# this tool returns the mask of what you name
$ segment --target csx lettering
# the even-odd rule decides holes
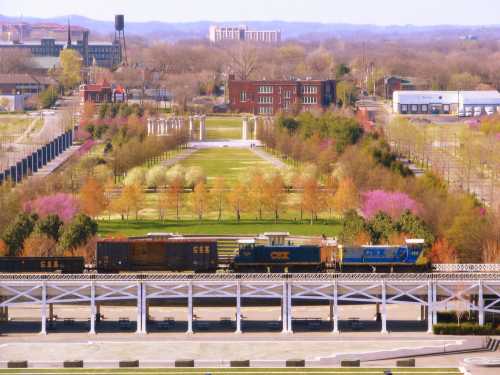
[[[271,259],[274,260],[289,260],[289,252],[271,252]]]

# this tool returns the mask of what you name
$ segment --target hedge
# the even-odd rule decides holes
[[[433,325],[433,330],[434,334],[447,335],[500,335],[500,327],[489,323],[482,326],[475,324],[468,323],[460,324],[441,324],[443,323]]]

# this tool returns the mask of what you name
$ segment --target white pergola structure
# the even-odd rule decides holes
[[[90,305],[90,334],[96,334],[96,323],[97,305],[112,301],[132,302],[137,308],[137,333],[147,334],[147,313],[149,305],[153,300],[185,299],[187,303],[187,333],[192,334],[195,330],[193,326],[193,315],[194,300],[200,298],[218,300],[225,298],[234,299],[236,307],[236,333],[242,333],[242,317],[241,313],[242,299],[281,300],[281,321],[283,333],[293,333],[293,300],[321,300],[330,303],[330,320],[332,324],[332,333],[339,334],[339,313],[342,304],[354,302],[379,305],[381,313],[381,333],[388,334],[387,323],[389,319],[386,308],[390,304],[413,304],[426,310],[428,333],[432,332],[432,325],[437,322],[437,312],[446,309],[447,304],[458,301],[464,302],[468,310],[477,312],[479,325],[485,324],[485,313],[500,314],[500,281],[498,273],[389,274],[197,274],[166,273],[162,274],[68,275],[0,275],[0,307],[5,315],[9,306],[40,305],[41,334],[47,334],[47,308],[54,304],[73,304],[77,308],[83,304]]]
[[[171,116],[173,117],[162,118],[147,118],[147,127],[148,135],[155,136],[168,136],[173,132],[177,132],[184,128],[184,118],[180,116]]]
[[[258,126],[259,120],[261,120],[262,119],[264,127],[268,127],[273,124],[272,123],[272,118],[268,116],[262,117],[257,116],[253,116],[252,120],[253,122],[253,126],[252,139],[257,141],[258,137]],[[249,118],[245,116],[242,120],[242,140],[249,140]]]

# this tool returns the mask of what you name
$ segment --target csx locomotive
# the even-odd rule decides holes
[[[222,271],[243,273],[350,272],[424,272],[430,270],[430,265],[424,256],[424,240],[407,240],[405,244],[400,246],[338,246],[334,243],[325,242],[320,245],[295,245],[287,241],[287,235],[280,233],[268,233],[259,239],[247,239],[238,241],[238,247],[230,257],[224,257],[216,239],[208,238],[194,238],[174,237],[160,234],[124,239],[105,239],[98,241],[92,270],[102,273],[137,272],[153,271],[211,273]],[[44,272],[81,273],[85,271],[84,257],[0,257],[0,272]]]

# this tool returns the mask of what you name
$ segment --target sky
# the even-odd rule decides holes
[[[272,20],[387,25],[436,25],[440,24],[467,25],[500,25],[500,0],[318,0],[0,0],[0,14],[11,16],[28,16],[44,18],[76,14],[99,20],[112,20],[115,14],[125,14],[126,21],[144,21],[187,22],[204,20],[211,21],[250,21],[257,20],[268,21]]]

